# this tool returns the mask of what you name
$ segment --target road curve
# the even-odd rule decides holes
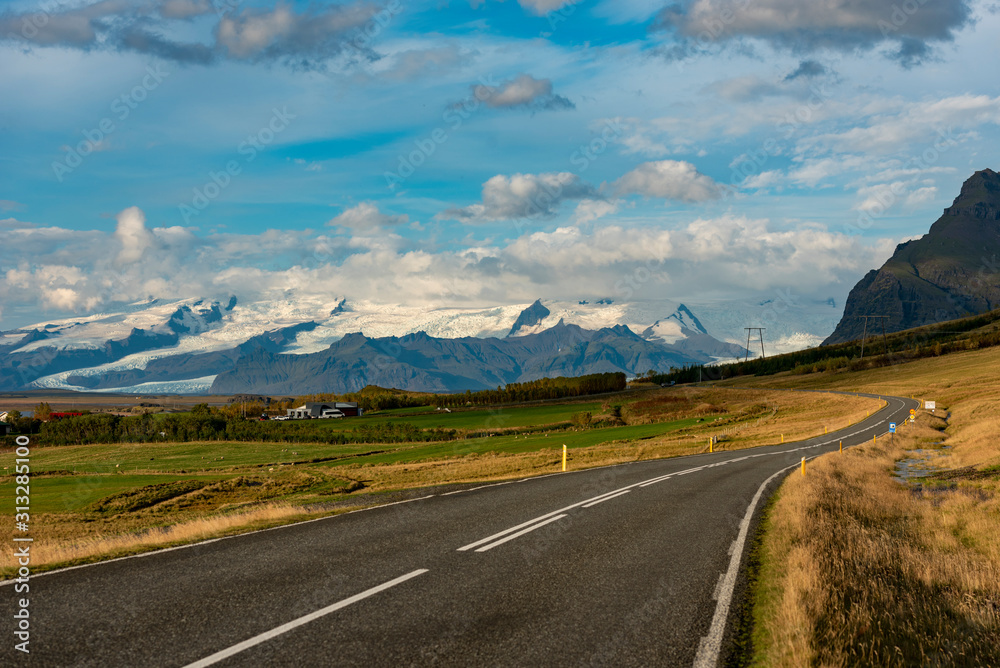
[[[919,405],[915,400],[885,396],[888,405],[867,420],[829,435],[783,445],[626,464],[489,485],[149,554],[39,575],[30,578],[31,660],[14,650],[11,632],[0,650],[2,665],[89,666],[592,665],[596,666],[715,665],[727,648],[730,605],[756,513],[786,472],[806,458],[872,440]],[[16,600],[11,583],[0,586],[7,601]]]

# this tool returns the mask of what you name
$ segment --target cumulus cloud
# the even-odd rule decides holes
[[[119,263],[132,263],[140,260],[145,252],[152,244],[152,236],[145,226],[145,214],[137,207],[133,206],[118,214],[115,236],[121,246],[118,256]]]
[[[269,9],[246,8],[234,9],[235,4],[222,4],[220,11],[208,0],[171,0],[137,3],[126,0],[101,0],[89,4],[49,12],[21,13],[8,12],[0,15],[0,42],[12,41],[27,45],[95,50],[132,51],[178,62],[206,64],[219,60],[286,61],[299,66],[318,66],[317,62],[339,55],[353,46],[353,52],[368,53],[368,40],[360,31],[380,9],[375,3],[365,0],[320,7],[311,7],[299,12],[290,4],[281,4]],[[187,42],[176,39],[178,22],[187,22],[202,16],[215,16],[214,43]]]
[[[695,46],[689,48],[703,48],[712,43],[723,43],[742,38],[756,38],[795,52],[805,53],[825,49],[848,51],[858,48],[871,48],[884,43],[895,43],[897,50],[893,55],[905,65],[911,65],[927,55],[926,42],[951,42],[955,33],[970,22],[971,12],[968,0],[945,0],[909,5],[893,0],[858,0],[850,2],[802,2],[798,0],[695,0],[686,6],[671,4],[659,14],[659,25]]]
[[[494,176],[482,185],[482,202],[465,207],[449,209],[440,214],[438,218],[475,222],[517,219],[535,217],[547,218],[555,215],[563,201],[600,197],[596,189],[580,180],[577,175],[566,172],[556,173],[500,175]]]
[[[697,171],[696,167],[690,163],[682,161],[664,160],[643,163],[617,180],[613,185],[613,189],[620,195],[632,194],[688,202],[700,202],[717,199],[723,195],[723,188],[710,177]]]
[[[237,59],[271,59],[289,56],[322,57],[337,53],[343,46],[345,39],[351,31],[364,24],[374,13],[372,5],[366,4],[332,5],[320,10],[311,9],[297,14],[289,5],[279,5],[270,11],[253,9],[248,9],[222,17],[216,29],[216,40],[221,49],[231,57]]]
[[[405,224],[410,221],[407,215],[397,215],[383,214],[374,202],[366,201],[344,211],[329,221],[327,225],[335,227],[349,228],[355,230],[369,230]]]
[[[620,299],[703,298],[716,293],[731,299],[750,293],[794,286],[799,294],[828,294],[831,286],[850,287],[870,266],[877,266],[890,254],[897,239],[865,244],[860,237],[832,232],[822,225],[805,223],[786,230],[769,221],[736,216],[696,220],[682,227],[608,225],[570,226],[527,234],[508,242],[434,252],[391,243],[355,242],[356,237],[327,236],[308,231],[270,230],[259,234],[195,236],[185,228],[147,228],[141,210],[122,211],[115,231],[78,231],[27,224],[5,231],[6,258],[17,258],[14,265],[5,264],[0,299],[7,309],[43,309],[81,314],[142,299],[223,298],[235,293],[243,301],[292,299],[350,294],[351,298],[387,304],[499,304],[529,301],[541,294],[553,299],[600,293]],[[649,279],[629,292],[621,279],[641,269]],[[120,256],[139,260],[119,263]],[[119,254],[107,253],[117,245]]]
[[[492,108],[501,109],[521,108],[542,109],[572,109],[576,106],[568,99],[554,93],[551,79],[537,79],[529,74],[523,73],[512,79],[494,85],[483,83],[473,87],[472,97]]]

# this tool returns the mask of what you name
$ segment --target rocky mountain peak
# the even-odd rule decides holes
[[[977,314],[1000,306],[1000,265],[996,262],[1000,252],[1000,188],[1000,174],[990,169],[984,169],[973,174],[964,184],[954,202],[921,238],[898,245],[892,257],[878,270],[872,270],[861,279],[849,295],[842,319],[825,344],[853,340],[862,337],[865,315],[887,315],[886,330],[891,332]]]
[[[516,320],[507,336],[514,336],[526,329],[533,327],[537,325],[550,315],[551,311],[541,303],[540,299],[536,299],[532,304],[523,310]]]

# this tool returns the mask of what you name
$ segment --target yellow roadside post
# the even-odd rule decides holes
[[[843,451],[843,444],[842,439],[839,443],[839,450],[841,454]]]
[[[563,443],[562,466],[562,471],[565,472],[567,468],[567,446]]]
[[[714,452],[714,439],[713,437],[709,437],[709,452],[712,453]]]
[[[801,471],[802,475],[805,475],[806,471],[806,458],[803,456],[801,460]]]
[[[782,445],[784,442],[784,438],[782,433],[781,435],[781,441]]]

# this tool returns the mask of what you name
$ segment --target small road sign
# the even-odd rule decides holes
[[[910,415],[915,415],[916,411],[915,409],[910,409]]]
[[[928,401],[930,400],[926,401],[924,406],[925,410],[929,410],[934,411],[936,407],[936,402],[934,401]]]
[[[896,431],[896,423],[890,423],[889,427],[890,433],[893,433],[893,435]]]

